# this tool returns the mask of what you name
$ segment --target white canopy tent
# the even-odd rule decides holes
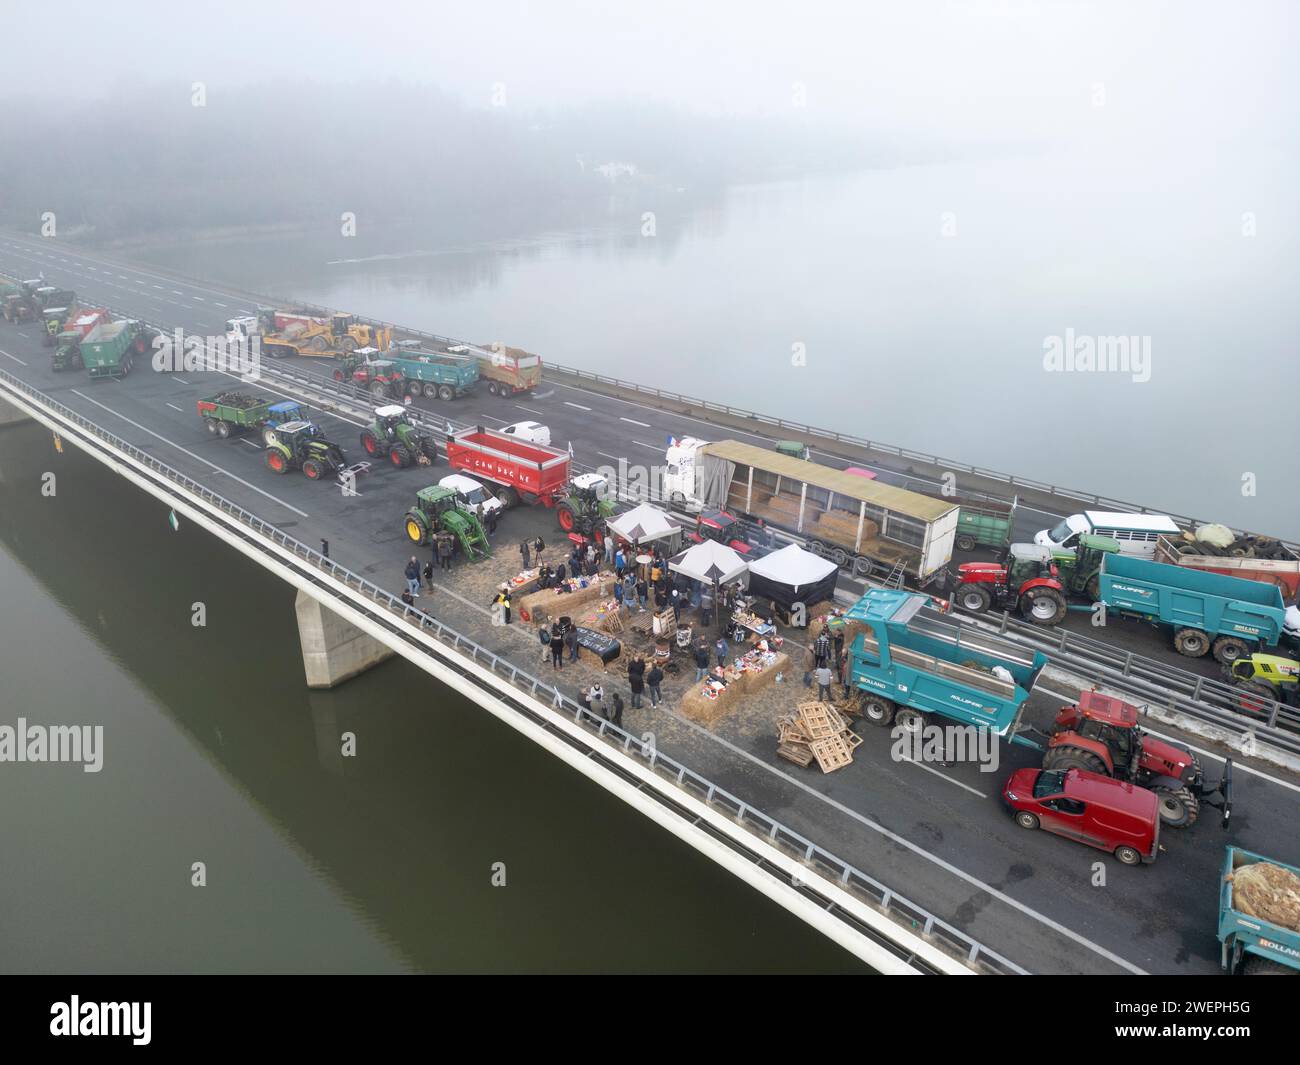
[[[711,540],[704,540],[670,559],[669,569],[696,580],[713,585],[726,584],[744,575],[748,569],[748,565],[742,556],[730,547]]]
[[[617,536],[637,546],[659,540],[679,536],[683,525],[672,516],[648,503],[643,503],[630,510],[607,521],[607,525]]]

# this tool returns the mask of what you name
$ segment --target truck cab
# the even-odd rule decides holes
[[[1141,787],[1080,769],[1061,771],[1026,768],[1015,771],[1003,788],[1003,798],[1018,825],[1028,830],[1041,829],[1111,853],[1123,864],[1130,865],[1153,862],[1158,854],[1160,822],[1156,794]]]
[[[490,515],[499,515],[506,509],[504,504],[479,481],[467,475],[461,474],[451,474],[440,479],[437,486],[455,491],[458,507],[484,520]]]

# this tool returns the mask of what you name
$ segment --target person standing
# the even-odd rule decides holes
[[[520,542],[519,548],[522,558],[522,569],[527,570],[531,567],[530,546],[530,542],[527,538]]]
[[[433,575],[434,569],[432,560],[425,562],[423,568],[423,576],[428,590],[432,592],[433,584]]]
[[[621,728],[624,705],[623,699],[619,693],[613,692],[611,696],[613,711],[612,723]]]
[[[653,662],[645,676],[645,681],[649,691],[652,707],[657,707],[662,698],[660,686],[664,675],[657,662]]]
[[[807,647],[804,652],[802,658],[803,676],[803,682],[805,687],[811,688],[813,677],[813,672],[817,667],[815,655],[811,647]]]
[[[576,627],[571,625],[564,631],[564,643],[568,651],[568,661],[573,662],[578,661],[579,655],[579,647]]]
[[[554,579],[553,583],[557,586],[562,585],[565,581],[567,576],[564,562],[559,562],[555,568]]]
[[[452,565],[453,542],[452,535],[445,531],[440,531],[436,537],[436,545],[441,568],[445,570],[450,570]]]
[[[595,683],[588,690],[588,702],[593,712],[604,719],[608,720],[608,716],[604,704],[604,694],[603,689],[599,683]]]
[[[828,664],[822,664],[814,671],[818,686],[818,700],[826,702],[831,700],[831,685],[834,675]]]
[[[720,636],[714,646],[719,667],[725,668],[727,657],[729,653],[729,646],[726,640],[725,636]]]
[[[644,612],[647,608],[647,600],[648,588],[646,579],[642,578],[637,581],[636,589],[640,612]]]
[[[626,558],[621,546],[614,554],[614,566],[617,578],[622,581],[626,567]]]
[[[834,658],[837,668],[842,660],[845,641],[845,635],[843,625],[833,630],[832,643]]]
[[[714,597],[711,590],[706,588],[702,593],[700,602],[701,618],[702,625],[707,628],[712,625],[713,621]]]
[[[614,564],[615,547],[613,536],[606,534],[603,544],[605,562],[607,566],[612,568]]]
[[[631,708],[641,708],[641,700],[644,687],[645,664],[639,655],[635,655],[628,664],[628,675],[631,694]]]
[[[623,583],[616,581],[614,587],[614,597],[617,611],[621,616],[623,612],[624,596]]]
[[[696,683],[702,682],[708,675],[711,657],[708,645],[704,638],[700,636],[694,648],[694,657],[697,668]]]
[[[823,630],[818,636],[814,642],[813,649],[817,667],[820,667],[828,663],[831,648],[830,641],[826,634],[824,627]]]
[[[680,627],[680,615],[682,607],[682,598],[677,588],[673,587],[670,594],[670,600],[676,624]]]
[[[407,583],[407,592],[414,598],[418,598],[420,590],[420,583],[421,571],[419,563],[415,556],[411,556],[404,572]]]
[[[502,624],[509,625],[511,621],[511,604],[507,585],[502,583],[492,601],[494,613],[502,618]]]
[[[495,507],[490,509],[485,509],[484,520],[487,536],[492,538],[496,531],[498,516],[498,512]]]
[[[558,670],[562,668],[563,662],[564,645],[563,636],[557,623],[552,627],[549,644],[553,669]]]

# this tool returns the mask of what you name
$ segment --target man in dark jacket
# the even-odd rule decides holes
[[[710,649],[705,639],[701,637],[697,642],[693,652],[697,668],[696,683],[703,682],[709,673],[711,658]]]
[[[618,727],[622,727],[622,718],[624,707],[623,699],[619,693],[615,692],[611,695],[612,703],[612,723]]]
[[[519,549],[522,559],[522,568],[525,570],[529,569],[531,564],[530,551],[530,539],[525,539],[520,542]]]
[[[660,686],[664,675],[657,662],[653,662],[649,670],[645,675],[645,682],[650,694],[652,707],[656,707],[662,698]]]
[[[638,654],[632,658],[628,665],[628,675],[631,694],[631,708],[641,708],[641,699],[644,686],[645,664]]]
[[[578,661],[579,655],[579,646],[576,626],[570,625],[564,633],[564,643],[568,651],[568,657],[570,662],[574,662]]]
[[[552,664],[554,669],[558,670],[562,668],[563,661],[564,643],[563,636],[557,624],[552,627],[549,644]]]
[[[816,666],[819,668],[828,664],[831,650],[831,646],[830,641],[823,629],[816,639],[813,646],[813,651],[816,661]]]
[[[445,570],[451,570],[454,541],[452,534],[446,531],[441,531],[436,536],[436,547],[441,566]]]
[[[405,568],[404,573],[407,583],[407,592],[414,598],[418,597],[420,590],[420,583],[421,571],[420,566],[415,556],[411,556]]]

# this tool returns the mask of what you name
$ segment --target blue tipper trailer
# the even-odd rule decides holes
[[[1200,657],[1212,650],[1216,659],[1227,665],[1262,648],[1276,645],[1284,629],[1285,609],[1280,590],[1274,585],[1117,554],[1107,554],[1103,559],[1099,577],[1099,598],[1108,608],[1173,627],[1175,648],[1185,656]]]
[[[1279,966],[1300,971],[1300,932],[1242,912],[1234,906],[1232,875],[1243,867],[1260,862],[1268,863],[1300,876],[1300,869],[1270,858],[1228,845],[1220,876],[1217,938],[1221,944],[1221,966],[1226,972],[1252,974],[1276,973]]]
[[[871,589],[845,616],[863,627],[850,645],[852,685],[863,691],[862,714],[875,725],[887,726],[894,722],[913,728],[931,712],[965,725],[989,729],[1021,744],[1037,747],[1038,743],[1017,735],[1021,711],[1047,661],[1047,656],[950,621],[920,614],[931,601],[927,595],[889,589]],[[991,672],[998,667],[1005,675]]]

